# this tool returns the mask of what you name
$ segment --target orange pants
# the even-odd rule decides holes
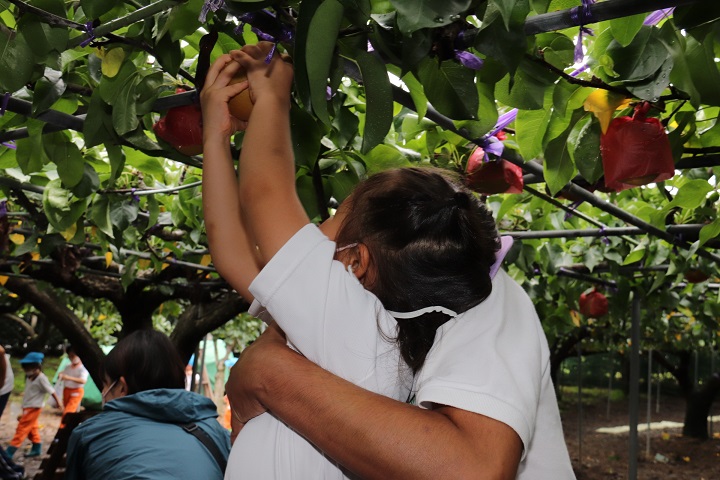
[[[14,436],[10,442],[11,446],[18,448],[21,446],[26,437],[34,444],[37,443],[41,443],[41,439],[39,432],[38,420],[42,409],[40,408],[24,408],[21,416]]]
[[[63,418],[59,427],[62,428],[65,426],[64,421],[65,415],[68,413],[75,413],[79,411],[81,403],[84,393],[84,388],[69,388],[65,387],[63,390]]]

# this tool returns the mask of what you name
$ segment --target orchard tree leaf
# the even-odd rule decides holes
[[[626,47],[631,44],[633,40],[642,27],[646,16],[645,14],[640,14],[627,17],[623,17],[613,20],[610,24],[610,30],[614,39],[623,47]]]
[[[703,245],[708,241],[720,235],[720,218],[716,218],[713,222],[706,225],[702,227],[699,233],[699,246]]]
[[[7,92],[14,92],[21,89],[30,79],[34,68],[33,63],[27,60],[33,57],[32,51],[22,35],[14,35],[14,39],[10,37],[10,32],[4,29],[0,29],[0,64],[0,87]]]
[[[460,19],[460,15],[464,13],[470,6],[471,0],[390,0],[392,4],[397,10],[397,26],[404,35],[409,35],[415,31],[424,28],[442,27]]]
[[[425,95],[435,109],[441,113],[453,119],[459,120],[466,119],[474,119],[477,114],[479,100],[475,80],[474,72],[456,63],[447,61],[440,64],[434,59],[427,58],[419,66],[417,75],[424,88]]]
[[[366,95],[367,105],[363,134],[362,153],[366,153],[383,141],[391,126],[393,115],[393,104],[392,89],[384,62],[378,56],[363,52],[359,52],[356,60],[361,72]]]
[[[615,41],[608,46],[607,54],[613,59],[615,72],[626,82],[635,82],[645,80],[655,74],[662,66],[670,56],[670,52],[660,39],[656,29],[643,26],[627,47],[623,47],[619,42]]]
[[[333,61],[336,42],[344,11],[343,5],[338,0],[325,0],[317,9],[311,21],[306,44],[306,65],[312,108],[316,116],[325,124],[329,126],[331,122],[328,113],[327,88],[331,65]]]
[[[568,136],[567,143],[567,148],[571,158],[581,175],[591,184],[596,183],[603,174],[603,170],[602,161],[600,153],[600,144],[601,130],[598,122],[589,115],[585,115],[575,125],[571,130]]]

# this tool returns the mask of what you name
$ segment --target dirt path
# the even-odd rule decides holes
[[[596,429],[602,427],[614,427],[628,424],[628,406],[626,400],[611,403],[609,417],[607,413],[607,402],[602,402],[583,408],[582,423],[582,463],[577,460],[580,449],[578,425],[579,412],[576,404],[563,403],[562,416],[566,440],[578,480],[628,479],[628,462],[629,438],[627,433],[618,434],[598,433]],[[704,441],[681,437],[681,428],[669,428],[650,431],[650,455],[646,456],[648,433],[640,432],[638,441],[639,446],[638,480],[720,480],[720,423],[714,423],[714,438]],[[683,422],[685,404],[681,398],[661,397],[660,412],[656,414],[654,402],[651,409],[651,422],[663,421]],[[646,421],[646,401],[641,398],[640,421],[643,425]]]
[[[0,421],[0,444],[3,448],[7,447],[15,432],[18,422],[17,417],[22,413],[21,404],[21,397],[13,395],[4,412]],[[39,422],[40,426],[40,433],[43,445],[43,453],[46,452],[55,436],[60,422],[60,414],[58,410],[45,407],[41,414]],[[14,461],[25,466],[27,478],[32,478],[37,471],[40,465],[42,457],[37,457],[25,458],[24,453],[30,448],[30,444],[29,440],[25,440],[22,447],[14,454]]]

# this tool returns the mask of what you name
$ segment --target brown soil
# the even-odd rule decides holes
[[[620,434],[598,433],[596,428],[628,425],[628,402],[624,400],[611,403],[608,417],[607,401],[599,401],[592,405],[585,405],[582,412],[582,438],[579,431],[579,413],[577,403],[562,402],[561,412],[568,448],[578,480],[628,479],[629,433]],[[642,430],[638,435],[638,455],[637,480],[720,480],[720,422],[715,422],[713,426],[714,434],[710,440],[704,441],[682,437],[682,428],[668,428],[661,430],[651,430],[648,456],[647,451],[648,433]],[[655,401],[651,405],[651,422],[669,421],[683,423],[685,404],[682,398],[662,396],[658,414]],[[646,399],[640,398],[640,424],[646,423],[647,408]],[[579,461],[580,437],[582,441],[582,462]],[[717,414],[717,406],[713,411]]]
[[[628,479],[628,434],[609,434],[596,432],[596,428],[628,425],[628,407],[626,401],[613,402],[607,417],[607,403],[603,401],[583,407],[582,422],[582,464],[578,463],[579,443],[578,419],[579,415],[577,405],[569,400],[561,402],[561,407],[566,439],[578,480]],[[652,430],[650,438],[650,459],[645,457],[647,437],[645,431],[639,434],[639,447],[638,480],[720,480],[720,421],[714,425],[715,437],[705,442],[682,437],[680,429]],[[0,421],[0,445],[6,446],[14,434],[20,409],[20,396],[13,396]],[[656,414],[654,401],[652,407],[652,422],[667,420],[681,423],[684,415],[684,403],[682,399],[663,396],[660,407],[660,412]],[[43,448],[45,452],[55,435],[60,419],[58,411],[46,407],[40,419]],[[14,459],[25,465],[28,478],[32,478],[40,465],[40,458],[24,458],[24,452],[30,447],[27,441],[16,454]],[[641,399],[641,422],[645,422],[646,406]]]
[[[22,412],[21,404],[22,400],[21,396],[13,394],[10,399],[0,420],[0,444],[5,449],[14,435],[18,422],[18,417]],[[60,421],[60,411],[46,406],[41,414],[39,422],[40,428],[40,434],[43,446],[43,453],[45,454],[56,434]],[[30,441],[26,439],[23,444],[14,455],[13,459],[15,462],[24,466],[26,470],[26,478],[32,478],[39,468],[43,456],[35,457],[25,458],[24,454],[30,449]]]

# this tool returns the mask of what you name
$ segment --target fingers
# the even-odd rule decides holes
[[[215,81],[220,73],[225,67],[229,62],[233,61],[232,57],[228,54],[224,54],[219,57],[211,66],[207,74],[205,84],[207,86],[212,85]]]

